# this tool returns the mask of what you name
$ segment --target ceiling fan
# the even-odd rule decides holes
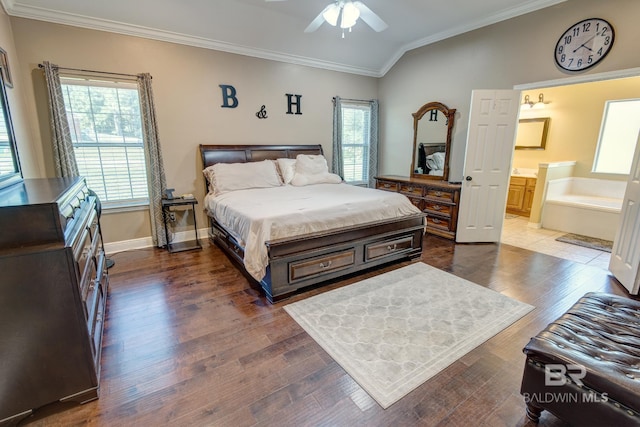
[[[344,30],[347,29],[350,31],[357,21],[359,17],[376,32],[381,32],[389,26],[375,13],[360,1],[344,0],[337,0],[324,8],[308,26],[303,32],[310,33],[316,31],[325,21],[334,27],[339,24],[343,31],[342,36],[344,39]],[[264,0],[268,2],[275,1],[286,1],[284,0]]]

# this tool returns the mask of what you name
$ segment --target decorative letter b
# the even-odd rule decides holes
[[[236,90],[233,86],[229,85],[224,85],[222,84],[218,86],[222,89],[223,104],[220,106],[223,108],[236,108],[238,105],[238,100],[236,96]],[[228,102],[231,100],[231,103]]]

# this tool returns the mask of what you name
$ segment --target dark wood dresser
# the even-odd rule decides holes
[[[376,177],[376,189],[398,192],[403,194],[409,198],[413,204],[427,214],[426,232],[455,240],[457,223],[461,184],[453,184],[443,181],[422,179],[390,175]]]
[[[101,344],[108,285],[108,277],[95,197],[88,189],[83,178],[61,178],[57,179],[29,179],[0,191],[0,424],[13,424],[43,405],[59,401],[87,402],[98,397]]]

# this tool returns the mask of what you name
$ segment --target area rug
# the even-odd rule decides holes
[[[558,241],[589,248],[596,249],[601,251],[610,252],[612,251],[613,242],[612,241],[595,238],[572,233],[568,233],[554,239]]]
[[[533,307],[423,263],[415,263],[405,267],[287,305],[283,307],[319,345],[375,400],[385,409],[462,356],[507,327],[533,309]]]

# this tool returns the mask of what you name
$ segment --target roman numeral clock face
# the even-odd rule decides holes
[[[555,52],[555,59],[558,66],[563,69],[569,71],[580,71],[591,67],[595,65],[607,55],[613,45],[614,39],[614,31],[612,26],[605,20],[597,18],[592,18],[584,20],[573,25],[561,36],[556,45]]]

